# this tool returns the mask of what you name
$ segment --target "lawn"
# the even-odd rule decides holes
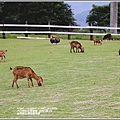
[[[33,39],[29,40],[23,39],[0,39],[0,49],[7,49],[8,51],[6,54],[6,62],[0,62],[0,118],[120,118],[120,57],[118,54],[118,50],[120,47],[120,41],[105,41],[100,45],[94,45],[93,41],[87,40],[78,40],[83,46],[86,52],[82,53],[70,53],[69,48],[70,50],[69,42],[72,40],[62,40],[57,46],[56,44],[52,45],[48,40],[37,40]],[[19,65],[31,67],[36,73],[38,75],[42,76],[44,81],[43,86],[39,88],[35,80],[33,79],[34,87],[28,88],[26,79],[19,79],[18,82],[19,88],[17,89],[15,84],[13,89],[12,86],[13,75],[9,67],[15,68],[14,67]]]

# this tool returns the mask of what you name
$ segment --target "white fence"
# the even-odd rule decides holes
[[[120,27],[104,27],[100,26],[102,27],[96,26],[66,26],[52,25],[35,25],[21,24],[0,24],[0,27],[24,27],[25,28],[32,27],[36,28],[34,27],[45,27],[50,29],[51,28],[60,28],[75,29],[76,28],[81,29],[85,28],[90,29],[106,29],[104,30],[113,29],[118,29],[119,31]],[[87,33],[73,32],[62,32],[48,31],[28,31],[24,30],[26,31],[0,31],[0,33],[39,33],[54,34],[66,34],[73,35],[71,34],[79,35],[77,34],[88,35],[104,35],[107,33]],[[114,35],[120,35],[120,34],[111,34]]]

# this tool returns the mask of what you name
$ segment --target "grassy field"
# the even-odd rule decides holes
[[[94,45],[93,41],[85,40],[78,40],[83,46],[85,50],[85,53],[69,53],[70,46],[69,45],[69,40],[63,40],[57,45],[53,45],[47,40],[36,40],[14,39],[0,39],[0,49],[7,49],[6,58],[7,56],[6,62],[0,62],[0,118],[120,118],[120,57],[118,54],[118,50],[120,47],[120,41],[104,41],[102,45]],[[17,89],[15,84],[13,89],[11,86],[13,78],[13,73],[8,69],[11,67],[13,68],[18,65],[27,66],[31,67],[37,74],[42,76],[44,80],[44,84],[43,87],[38,87],[36,82],[37,81],[33,80],[35,86],[28,88],[26,79],[22,79],[18,80],[19,89]]]

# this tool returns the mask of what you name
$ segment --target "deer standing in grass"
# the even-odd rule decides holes
[[[19,87],[17,83],[17,81],[18,79],[27,78],[28,82],[28,87],[30,87],[29,79],[30,80],[33,87],[33,83],[32,79],[33,77],[36,81],[38,85],[38,86],[42,86],[43,81],[42,77],[37,75],[30,67],[18,66],[16,66],[16,67],[12,69],[10,66],[10,70],[12,70],[14,77],[12,84],[12,87],[14,87],[14,84],[15,82],[18,89]]]
[[[5,63],[6,59],[6,54],[7,50],[0,50],[0,56],[1,58],[0,63],[3,59]]]

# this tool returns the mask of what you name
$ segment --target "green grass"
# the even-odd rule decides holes
[[[104,41],[102,45],[94,45],[93,41],[83,40],[79,40],[85,49],[85,53],[70,53],[69,50],[70,48],[68,40],[62,40],[58,45],[54,45],[50,44],[49,40],[42,40],[8,39],[0,39],[0,49],[7,49],[6,58],[7,56],[6,62],[0,62],[0,118],[120,118],[120,57],[118,54],[118,50],[120,47],[120,41]],[[26,79],[22,79],[18,80],[19,89],[17,89],[15,84],[13,89],[12,86],[13,75],[9,68],[14,67],[19,65],[28,66],[32,68],[37,74],[42,76],[44,80],[44,87],[38,87],[36,82],[34,79],[34,87],[28,88]],[[27,113],[31,110],[31,113]],[[25,112],[22,114],[19,112]]]

